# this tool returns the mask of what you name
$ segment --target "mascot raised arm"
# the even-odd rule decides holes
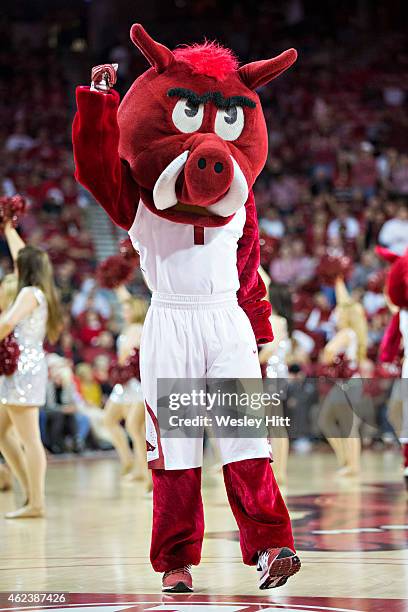
[[[169,592],[192,591],[191,566],[200,563],[204,526],[201,486],[202,438],[173,438],[161,435],[157,417],[157,379],[233,379],[261,377],[256,345],[273,340],[269,319],[270,305],[265,299],[265,287],[258,273],[260,255],[257,217],[252,187],[266,161],[268,136],[257,88],[270,82],[293,64],[297,55],[293,48],[274,58],[240,66],[231,51],[213,42],[180,47],[173,51],[154,41],[138,23],[131,27],[131,39],[152,66],[135,81],[121,102],[113,87],[116,77],[114,64],[94,67],[91,87],[77,88],[77,113],[72,127],[77,180],[92,193],[116,224],[127,230],[140,258],[140,266],[153,297],[145,323],[141,347],[141,378],[145,401],[148,462],[153,471],[153,518],[151,560],[154,571],[163,572],[163,590]],[[217,439],[228,498],[238,526],[244,564],[258,565],[260,589],[282,586],[301,566],[295,551],[289,516],[271,469],[268,440],[238,437]]]

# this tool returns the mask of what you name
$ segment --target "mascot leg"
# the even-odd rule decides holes
[[[204,523],[203,506],[201,496],[201,467],[181,470],[166,470],[152,469],[153,485],[153,523],[150,556],[153,569],[158,572],[165,572],[191,565],[198,565],[201,558],[201,550],[204,532]]]
[[[240,531],[240,542],[244,564],[255,565],[258,559],[258,553],[266,548],[277,548],[286,547],[294,549],[294,543],[289,514],[274,476],[269,460],[265,458],[237,461],[223,466],[224,480],[230,505]]]
[[[278,587],[284,585],[289,577],[298,572],[301,566],[300,561],[294,550],[294,543],[289,515],[275,478],[270,464],[267,458],[250,459],[229,463],[223,467],[225,485],[230,505],[238,525],[240,534],[240,544],[244,563],[250,565],[257,565],[259,576],[259,588],[265,589]]]
[[[291,526],[289,515],[273,473],[270,461],[270,448],[266,438],[248,438],[237,435],[226,438],[221,437],[215,438],[222,459],[225,484],[230,505],[239,528],[241,549],[244,563],[258,566],[259,574],[259,587],[263,589],[281,586],[300,569],[300,561],[295,552]],[[208,360],[211,365],[208,374],[208,379],[261,379],[261,374],[255,340],[249,321],[240,309],[236,309],[223,319],[225,338],[220,330],[219,335],[220,341],[210,353]]]

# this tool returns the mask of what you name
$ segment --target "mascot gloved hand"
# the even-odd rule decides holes
[[[298,56],[293,48],[274,58],[240,66],[233,52],[213,42],[180,47],[173,51],[154,41],[138,23],[131,27],[131,39],[152,66],[135,80],[121,102],[113,87],[116,77],[115,65],[97,66],[92,73],[92,86],[77,88],[77,112],[72,129],[77,178],[95,197],[116,224],[127,230],[134,246],[140,255],[140,266],[152,294],[152,303],[146,318],[140,354],[141,379],[145,399],[148,460],[153,471],[154,499],[151,559],[154,570],[164,572],[163,587],[164,591],[193,590],[189,566],[199,564],[204,526],[200,487],[203,445],[201,437],[162,435],[158,415],[158,379],[209,378],[220,379],[261,378],[256,345],[271,341],[270,306],[265,299],[265,287],[258,273],[260,257],[258,223],[252,187],[266,161],[268,138],[261,103],[256,91],[290,67]],[[266,438],[217,438],[230,503],[240,530],[243,562],[260,567],[260,588],[279,586],[299,569],[288,513],[270,468],[269,446]]]

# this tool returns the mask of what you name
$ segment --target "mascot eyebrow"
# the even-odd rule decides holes
[[[246,106],[250,108],[256,108],[256,102],[244,96],[235,96],[226,98],[219,92],[207,92],[201,95],[197,94],[191,90],[183,88],[172,88],[166,93],[170,97],[177,97],[186,99],[191,103],[196,106],[200,104],[205,104],[210,101],[212,101],[218,109],[228,109],[235,105]]]

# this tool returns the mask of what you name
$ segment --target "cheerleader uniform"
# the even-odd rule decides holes
[[[116,383],[109,397],[109,401],[114,404],[127,405],[134,405],[140,403],[144,403],[144,400],[140,381],[135,377],[124,384]],[[117,348],[118,354],[120,354],[122,346],[125,340],[125,335],[121,334],[118,338],[117,343]]]
[[[17,406],[44,406],[46,399],[46,391],[48,376],[48,372],[43,345],[46,332],[48,309],[46,298],[42,290],[37,287],[27,286],[20,291],[23,296],[33,293],[38,303],[37,307],[26,317],[17,324],[14,330],[14,335],[19,346],[20,352],[17,369],[13,375],[0,377],[0,403],[4,405]]]
[[[288,336],[287,325],[286,318],[272,314],[270,318],[272,329],[281,328],[283,333],[273,341],[273,346],[274,352],[268,360],[266,368],[266,377],[274,379],[282,379],[286,380],[288,377],[288,367],[286,361],[287,356],[290,350],[290,340]]]

